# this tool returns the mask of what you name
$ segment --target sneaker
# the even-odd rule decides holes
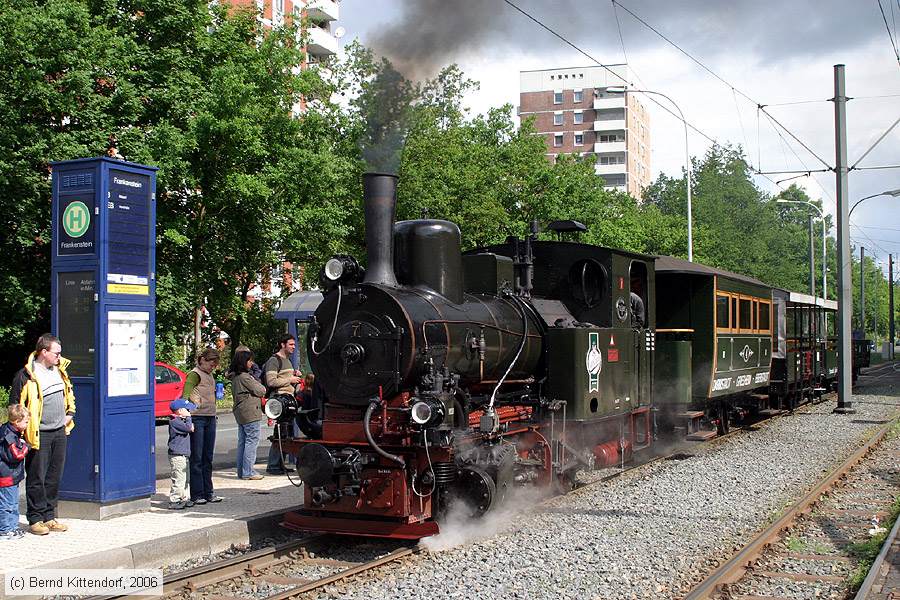
[[[182,510],[186,507],[186,503],[184,501],[180,501],[178,502],[171,502],[169,503],[167,508],[171,510]]]
[[[268,469],[267,468],[266,473],[272,475],[283,475],[287,472],[283,469]]]
[[[199,498],[195,500],[192,502],[196,505],[203,505],[207,503],[207,500],[203,498]]]
[[[188,500],[184,501],[185,508],[189,508],[194,506],[195,504],[196,503],[192,500]]]
[[[264,479],[264,475],[257,473],[256,473],[251,476],[246,478],[246,479],[251,480],[260,480]]]
[[[17,529],[12,532],[15,538],[22,538],[25,536],[25,532],[21,529]]]
[[[0,541],[4,541],[16,539],[20,538],[25,534],[20,530],[14,530],[0,533]]]
[[[214,494],[205,500],[208,502],[213,503],[217,503],[223,501],[223,498],[218,496]]]
[[[55,532],[63,532],[68,531],[69,527],[61,523],[54,519],[49,521],[44,522],[44,525],[48,527],[50,531]]]
[[[45,523],[41,522],[37,522],[29,525],[29,532],[35,535],[44,536],[42,535],[47,535],[50,533],[50,529]]]

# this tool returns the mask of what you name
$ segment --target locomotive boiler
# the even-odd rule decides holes
[[[283,420],[316,410],[321,426],[312,438],[282,440],[282,451],[298,455],[298,474],[304,484],[303,506],[285,516],[284,525],[293,529],[416,539],[437,533],[442,516],[455,509],[474,518],[492,509],[518,488],[526,486],[570,486],[578,469],[619,463],[653,441],[650,405],[654,342],[653,259],[647,256],[566,241],[538,241],[536,224],[528,237],[462,253],[459,227],[447,221],[427,219],[395,222],[397,178],[389,175],[367,174],[363,179],[367,261],[365,268],[352,256],[331,257],[320,274],[325,297],[316,312],[307,345],[310,362],[325,397],[321,409],[300,406],[290,398],[270,399],[266,413]],[[576,235],[583,225],[565,220],[549,227],[559,235]]]

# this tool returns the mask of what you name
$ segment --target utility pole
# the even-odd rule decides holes
[[[840,360],[838,375],[838,402],[835,413],[852,413],[852,368],[851,331],[852,298],[851,279],[851,259],[849,239],[847,144],[846,129],[846,101],[844,64],[834,65],[835,146],[836,162],[835,166],[837,199],[836,205],[837,225],[838,317],[838,349]]]
[[[864,259],[865,261],[864,247],[860,246],[860,281],[859,285],[860,295],[859,293],[860,308],[859,325],[860,339],[866,339],[865,324],[865,295],[864,272]]]
[[[881,270],[883,263],[875,263],[878,270],[878,276],[874,281],[873,295],[875,308],[873,326],[873,340],[875,344],[875,349],[881,354],[881,348],[878,343],[879,338],[878,337],[879,333],[878,328],[878,314],[880,310],[879,280],[883,274]]]
[[[894,307],[894,292],[893,269],[892,254],[889,254],[889,333],[890,337],[889,344],[889,356],[892,360],[894,357],[895,330]]]
[[[811,212],[808,214],[809,234],[809,252],[810,274],[809,280],[810,288],[810,296],[811,294],[814,298],[816,294],[815,287],[815,268],[814,247],[813,216]]]

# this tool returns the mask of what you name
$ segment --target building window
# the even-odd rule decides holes
[[[611,134],[605,135],[598,135],[598,142],[603,143],[621,142],[625,142],[625,138],[624,134]]]
[[[554,113],[553,122],[555,126],[563,125],[563,114],[560,110],[560,112],[556,112]]]
[[[579,110],[574,112],[574,124],[582,124],[583,122],[583,112]]]
[[[554,91],[553,103],[556,104],[562,104],[563,100],[563,94],[562,90],[557,90],[559,91]]]
[[[554,147],[561,147],[563,144],[563,134],[555,134],[554,137]]]
[[[599,159],[599,164],[604,165],[610,165],[625,164],[625,156],[600,156]]]
[[[583,145],[584,141],[584,137],[583,133],[575,133],[574,136],[574,145],[579,146]]]
[[[273,0],[273,11],[275,15],[280,16],[284,15],[284,7],[285,3],[284,0]]]
[[[574,92],[574,103],[581,103],[583,100],[583,91],[581,90],[577,90],[575,91]]]

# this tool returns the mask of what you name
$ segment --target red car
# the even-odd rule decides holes
[[[183,390],[186,378],[186,373],[175,367],[166,363],[155,361],[155,417],[159,419],[168,417],[171,413],[169,406],[172,400],[180,398]]]

